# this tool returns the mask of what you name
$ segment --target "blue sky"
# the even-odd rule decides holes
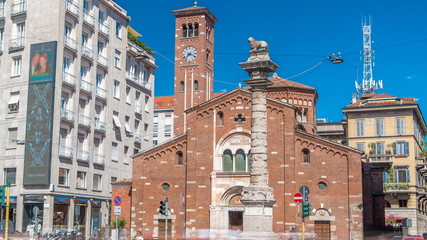
[[[258,40],[266,40],[269,45],[271,59],[280,66],[277,72],[280,77],[288,78],[303,72],[324,60],[333,53],[341,52],[344,63],[336,65],[326,61],[310,71],[290,79],[316,88],[319,96],[317,117],[328,118],[329,121],[339,121],[343,116],[341,109],[351,101],[351,94],[356,93],[355,80],[362,81],[363,64],[361,60],[362,40],[362,17],[372,15],[372,35],[375,63],[373,70],[374,79],[383,80],[384,89],[377,93],[386,93],[401,97],[417,97],[423,113],[427,115],[427,82],[427,0],[360,0],[356,1],[336,0],[320,1],[308,0],[294,1],[272,0],[261,1],[247,0],[198,0],[198,6],[207,7],[219,20],[215,26],[215,92],[233,89],[249,77],[237,63],[247,61],[249,48],[247,39],[251,36]],[[132,19],[130,25],[143,35],[140,39],[156,52],[156,64],[160,67],[156,72],[155,96],[173,95],[174,57],[174,39],[175,17],[170,11],[193,6],[195,1],[186,0],[142,1],[138,0],[115,0],[118,4],[127,10]]]

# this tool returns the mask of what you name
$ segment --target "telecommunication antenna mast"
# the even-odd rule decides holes
[[[383,88],[382,80],[377,81],[373,79],[373,55],[372,57],[373,52],[372,48],[371,31],[371,17],[369,16],[368,18],[364,17],[363,22],[362,28],[363,32],[363,59],[364,63],[363,74],[362,84],[361,85],[356,81],[355,83],[357,92],[362,95],[365,94],[373,94],[374,92]]]

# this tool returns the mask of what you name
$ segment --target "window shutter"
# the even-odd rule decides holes
[[[385,183],[389,183],[390,181],[390,177],[388,171],[383,171],[383,182]]]
[[[404,145],[405,143],[405,152],[404,153],[405,155],[409,155],[409,142],[405,142]]]
[[[396,155],[397,153],[396,146],[396,142],[393,142],[392,145],[393,151],[393,155]]]
[[[393,182],[395,183],[399,183],[399,179],[397,178],[399,178],[398,174],[398,170],[394,170],[394,178]]]
[[[406,174],[406,182],[409,183],[410,181],[410,171],[409,170],[405,170]]]

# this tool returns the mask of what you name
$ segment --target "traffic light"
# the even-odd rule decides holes
[[[0,204],[3,206],[7,205],[6,204],[6,186],[0,186]]]
[[[168,214],[168,199],[167,197],[165,201],[160,201],[159,211],[158,212],[163,215],[167,216]]]
[[[307,217],[311,215],[311,210],[313,210],[309,207],[313,206],[309,203],[307,202],[302,202],[302,211],[303,209],[302,213],[303,212],[302,216],[305,217]]]

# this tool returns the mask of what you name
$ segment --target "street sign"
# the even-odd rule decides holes
[[[303,201],[303,195],[302,194],[298,192],[299,193],[295,193],[294,196],[294,201],[299,204],[300,203]]]
[[[120,206],[122,202],[121,196],[115,196],[113,201],[115,206]]]
[[[117,216],[121,215],[121,206],[114,206],[114,215]]]
[[[310,192],[309,188],[306,186],[302,186],[299,188],[299,192],[304,196],[304,201],[308,201],[308,196]]]

